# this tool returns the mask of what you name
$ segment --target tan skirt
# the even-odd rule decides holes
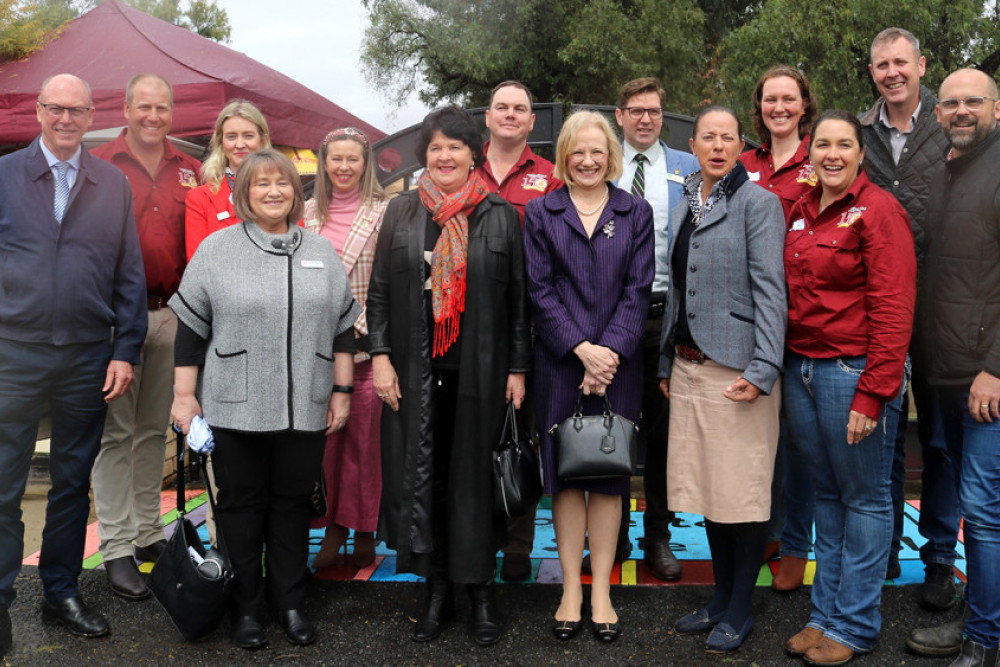
[[[670,384],[670,416],[667,470],[668,505],[671,511],[698,514],[718,523],[766,522],[770,516],[770,494],[779,431],[780,379],[769,396],[761,395],[754,403],[734,402],[723,396],[723,390],[739,378],[742,372],[724,367],[711,360],[697,364],[675,356]]]

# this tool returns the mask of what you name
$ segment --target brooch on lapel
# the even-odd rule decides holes
[[[610,220],[603,226],[602,230],[606,237],[611,238],[614,236],[615,227],[614,220]]]

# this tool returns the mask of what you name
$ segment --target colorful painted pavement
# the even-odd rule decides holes
[[[709,550],[700,516],[679,514],[672,529],[671,547],[678,558],[684,561],[684,577],[678,582],[663,582],[653,577],[642,560],[642,551],[636,546],[643,533],[641,512],[645,501],[633,499],[632,525],[629,533],[634,547],[632,558],[615,567],[612,573],[612,584],[628,586],[709,585],[713,583]],[[519,583],[561,583],[561,571],[558,561],[549,498],[544,498],[536,514],[536,534],[532,559],[532,577]],[[410,574],[396,574],[394,552],[379,544],[375,563],[360,570],[346,562],[316,571],[313,576],[330,580],[378,581],[414,581],[420,578]],[[887,585],[903,585],[923,582],[923,565],[919,558],[918,546],[923,540],[918,532],[919,501],[908,501],[905,507],[903,547],[900,553],[901,577],[887,581]],[[208,507],[204,491],[191,490],[187,495],[188,518],[198,527],[203,541],[208,542],[207,530],[204,523]],[[98,550],[97,522],[88,525],[84,569],[103,568],[103,560]],[[168,537],[173,531],[177,517],[175,492],[164,492],[162,499],[163,519]],[[777,559],[761,567],[757,586],[770,586]],[[958,579],[965,581],[964,547],[961,533],[956,567]],[[310,565],[322,539],[323,531],[314,529],[310,536]],[[811,584],[815,568],[815,561],[809,561],[804,583]],[[38,566],[38,552],[24,559],[23,564]],[[139,568],[148,573],[152,564],[144,563]],[[584,582],[589,584],[589,577],[584,577]]]

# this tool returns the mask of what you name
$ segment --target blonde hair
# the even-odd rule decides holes
[[[607,119],[599,113],[592,111],[580,111],[571,115],[564,123],[557,140],[556,149],[555,176],[570,185],[576,185],[571,174],[567,169],[567,164],[570,151],[576,146],[578,132],[588,127],[596,127],[604,133],[608,144],[608,163],[605,181],[615,181],[621,176],[623,168],[622,164],[623,152],[620,142],[612,129]]]
[[[220,113],[216,121],[209,147],[211,152],[201,168],[201,178],[203,183],[209,184],[211,191],[217,193],[225,176],[226,169],[228,162],[222,147],[222,126],[229,118],[240,117],[255,125],[261,137],[261,149],[271,148],[269,129],[265,118],[258,108],[248,101],[241,99],[234,99],[227,103]]]
[[[317,175],[314,186],[314,193],[317,209],[317,215],[320,225],[325,224],[327,218],[330,198],[333,187],[325,165],[330,145],[337,142],[352,141],[362,147],[364,166],[359,184],[360,197],[362,205],[369,205],[377,201],[383,201],[388,197],[376,178],[375,169],[375,156],[371,145],[364,134],[353,128],[342,128],[353,132],[331,132],[324,139],[317,152]]]
[[[257,219],[249,200],[250,188],[255,178],[262,172],[276,171],[292,183],[294,191],[292,207],[287,217],[289,228],[294,227],[302,217],[304,209],[304,197],[301,179],[295,166],[288,157],[276,150],[268,148],[253,153],[247,157],[241,165],[236,177],[233,202],[236,215],[240,220],[251,221]]]

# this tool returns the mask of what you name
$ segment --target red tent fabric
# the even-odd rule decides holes
[[[230,98],[246,98],[258,106],[267,118],[273,143],[314,149],[330,129],[350,124],[364,131],[373,143],[387,135],[284,75],[244,55],[189,30],[149,16],[117,0],[107,0],[93,10],[66,24],[59,35],[43,48],[22,60],[0,64],[0,144],[27,143],[40,133],[34,106],[44,78],[57,73],[72,73],[86,80],[92,88],[96,114],[92,130],[123,125],[122,108],[125,84],[133,74],[149,72],[164,76],[173,85],[175,105],[171,135],[183,138],[210,135],[219,112]]]

